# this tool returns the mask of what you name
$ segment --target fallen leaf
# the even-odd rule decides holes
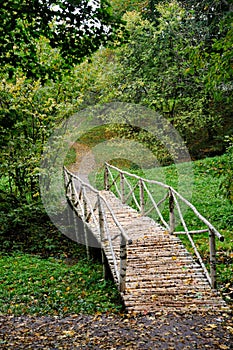
[[[66,331],[63,331],[62,333],[67,336],[72,336],[76,333],[74,331],[70,330]]]
[[[219,344],[219,349],[225,350],[229,349],[229,347],[223,344]]]

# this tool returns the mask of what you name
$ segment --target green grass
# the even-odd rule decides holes
[[[66,166],[70,166],[68,165],[72,164],[76,162],[76,153],[75,149],[71,147],[68,152],[65,159],[64,164]]]
[[[37,256],[17,253],[10,256],[2,256],[0,260],[0,268],[1,272],[0,285],[0,314],[10,314],[19,315],[23,314],[40,315],[63,315],[77,313],[90,313],[111,311],[113,312],[121,309],[118,292],[112,282],[103,280],[102,275],[102,268],[100,264],[81,260],[72,265],[67,265],[66,261],[53,258],[43,259]]]

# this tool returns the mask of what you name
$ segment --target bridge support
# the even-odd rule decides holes
[[[83,220],[84,224],[84,237],[86,249],[87,258],[89,261],[90,257],[90,254],[88,238],[88,233],[87,222],[86,224],[87,220],[87,215],[88,217],[87,210],[87,203],[84,195],[83,200],[84,216]]]
[[[120,292],[124,292],[125,290],[126,271],[127,257],[127,243],[123,235],[121,235],[120,252],[120,274],[119,278],[120,278],[119,284],[119,288]]]
[[[175,218],[174,209],[175,207],[174,198],[171,190],[169,190],[169,220],[170,234],[173,234],[175,229]]]
[[[142,179],[140,179],[139,182],[140,197],[140,201],[141,215],[144,215],[145,213],[145,204],[144,191],[144,187]]]
[[[121,201],[124,205],[125,201],[125,189],[124,178],[124,174],[122,173],[120,173],[120,180],[121,196]]]
[[[210,257],[210,270],[211,286],[214,290],[215,289],[217,288],[216,277],[216,250],[215,235],[213,231],[211,230],[209,230],[209,239]]]
[[[104,234],[104,217],[102,208],[101,203],[100,197],[98,194],[98,200],[97,198],[99,216],[99,225],[101,244],[101,254],[102,260],[103,274],[103,278],[106,279],[108,278],[108,263],[105,254],[103,246]]]
[[[110,186],[109,183],[109,171],[107,166],[105,164],[104,179],[104,187],[106,191],[109,191]]]

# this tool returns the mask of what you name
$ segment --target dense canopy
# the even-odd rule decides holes
[[[104,45],[110,40],[116,26],[116,22],[111,15],[109,5],[105,0],[99,6],[99,1],[79,0],[59,0],[55,1],[49,0],[8,0],[2,1],[0,11],[1,16],[0,31],[0,39],[1,51],[0,58],[2,63],[11,65],[14,67],[21,67],[28,76],[43,75],[45,71],[43,64],[38,57],[38,41],[42,36],[48,39],[52,48],[56,48],[61,54],[62,58],[69,67],[79,62],[85,57],[98,49],[101,44]],[[52,74],[52,71],[47,70],[47,73]]]

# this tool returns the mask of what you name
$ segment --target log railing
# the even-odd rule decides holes
[[[202,216],[194,206],[174,189],[172,187],[157,181],[145,179],[134,174],[129,173],[107,163],[106,162],[105,167],[104,181],[105,183],[105,190],[112,190],[121,200],[125,204],[129,202],[143,215],[148,215],[154,212],[165,229],[171,234],[179,235],[184,234],[186,235],[191,245],[199,263],[210,285],[214,289],[216,289],[216,249],[215,238],[217,237],[221,242],[225,239],[208,220]],[[210,274],[207,269],[195,244],[192,235],[197,234],[204,233],[209,231],[210,267]],[[182,213],[182,206],[190,209],[193,213],[205,226],[205,228],[200,230],[189,230],[186,222]],[[163,195],[159,200],[155,200],[155,196],[153,192],[157,188],[162,188]],[[168,207],[168,214],[166,219],[163,212],[160,208],[163,203]],[[182,231],[175,232],[176,220],[180,220],[182,227]]]
[[[81,178],[73,174],[64,167],[64,179],[66,195],[67,198],[72,207],[73,211],[82,219],[84,226],[84,232],[80,232],[79,235],[83,234],[88,256],[89,254],[88,228],[97,235],[101,245],[103,266],[105,264],[104,249],[107,245],[112,259],[114,272],[113,274],[119,289],[122,293],[125,289],[125,285],[127,252],[127,245],[132,243],[132,242],[117,219],[110,206],[102,195],[94,188],[89,184],[81,180]],[[111,228],[115,233],[113,237],[112,237],[109,226],[108,221],[111,220]],[[116,254],[116,250],[120,251],[120,264]],[[119,245],[117,248],[114,240],[118,238]]]

